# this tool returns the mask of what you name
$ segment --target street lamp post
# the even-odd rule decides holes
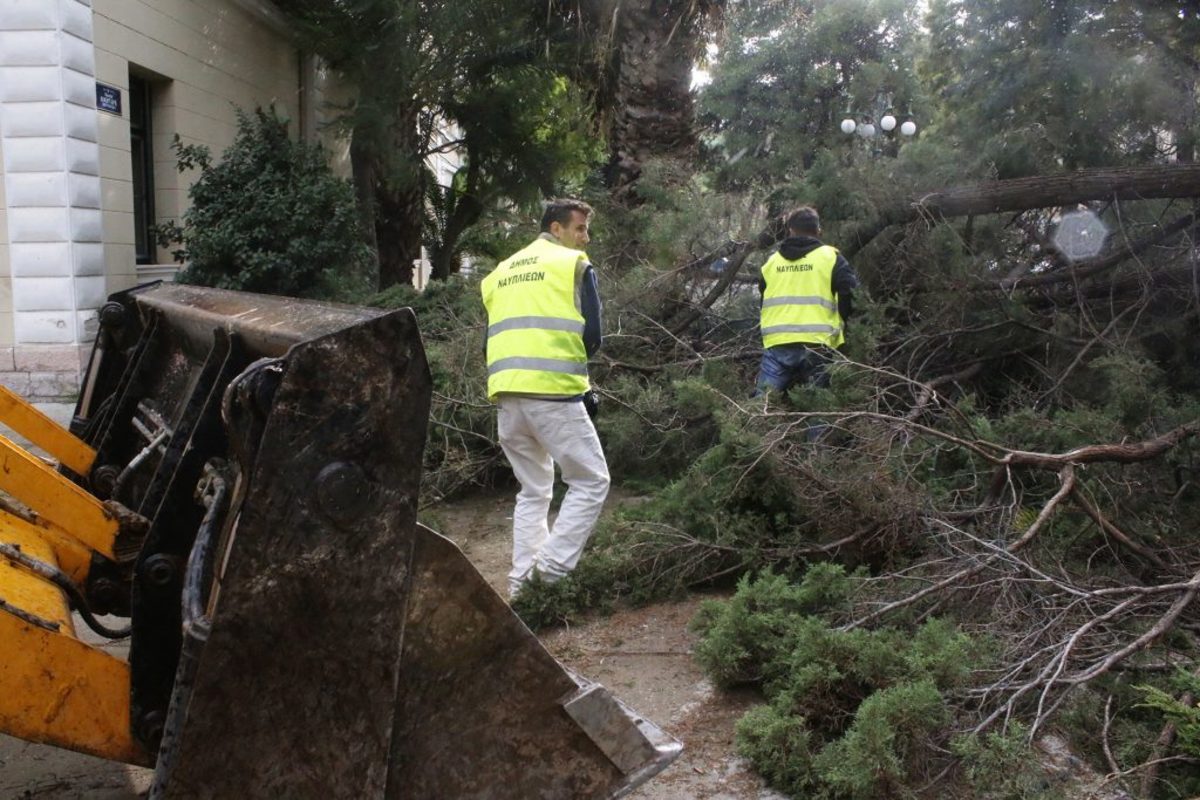
[[[858,120],[851,110],[847,108],[847,115],[842,121],[840,126],[843,133],[849,135],[857,133],[864,138],[872,138],[878,133],[875,123],[875,115],[868,113],[857,114]],[[889,107],[878,119],[878,130],[891,134],[899,128],[899,134],[908,137],[914,136],[917,131],[917,126],[910,111],[905,113],[903,122],[900,122],[894,112]]]

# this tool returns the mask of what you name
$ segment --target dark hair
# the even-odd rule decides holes
[[[561,198],[549,201],[546,205],[541,222],[541,228],[542,232],[548,232],[552,223],[557,222],[564,225],[570,223],[572,212],[578,212],[583,214],[585,218],[590,218],[593,212],[593,208],[583,201],[567,198]]]
[[[786,222],[788,230],[796,233],[816,235],[820,230],[820,219],[817,211],[812,206],[800,206],[789,213]]]

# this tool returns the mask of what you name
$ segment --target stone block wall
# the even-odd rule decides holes
[[[0,322],[11,324],[11,332],[0,352],[0,372],[11,372],[13,382],[29,384],[26,394],[49,399],[73,395],[79,379],[81,344],[90,339],[96,309],[104,302],[106,289],[90,0],[6,0],[0,4],[0,149],[3,153],[8,282],[11,293],[11,318]]]
[[[338,142],[324,125],[333,113],[327,100],[348,100],[349,93],[299,50],[287,20],[269,0],[0,0],[0,382],[36,400],[68,401],[75,395],[96,327],[95,314],[108,295],[149,280],[169,278],[177,267],[165,249],[150,254],[151,264],[137,264],[130,112],[131,75],[148,85],[150,172],[153,176],[151,224],[177,219],[188,206],[187,190],[197,174],[177,172],[170,144],[177,133],[184,142],[207,145],[217,158],[236,134],[236,109],[273,104],[293,119],[295,134],[326,139],[343,174],[348,173],[345,142]],[[97,82],[120,94],[120,113],[97,110]]]

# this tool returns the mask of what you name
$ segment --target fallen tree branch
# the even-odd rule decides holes
[[[852,630],[891,612],[908,606],[930,595],[960,583],[977,574],[1000,558],[1002,554],[993,554],[973,565],[957,572],[913,594],[887,604],[841,627],[840,630]],[[1071,493],[1075,485],[1075,477],[1073,467],[1069,464],[1064,466],[1060,474],[1061,487],[1050,499],[1024,534],[1005,548],[1004,552],[1010,554],[1017,552],[1029,544],[1049,519],[1063,499]]]
[[[678,336],[687,330],[728,288],[733,282],[738,272],[751,252],[755,249],[753,245],[749,244],[740,248],[730,260],[720,278],[713,286],[702,300],[687,312],[674,324],[670,330],[671,335]]]
[[[1084,446],[1061,454],[1052,454],[1012,450],[999,462],[1005,466],[1030,466],[1046,469],[1055,469],[1066,464],[1085,464],[1103,462],[1127,464],[1145,461],[1158,457],[1184,440],[1200,433],[1200,418],[1184,424],[1156,438],[1133,444],[1105,444]]]
[[[1048,470],[1058,470],[1065,466],[1107,462],[1126,464],[1141,462],[1156,458],[1186,439],[1200,433],[1200,419],[1190,421],[1155,438],[1132,444],[1100,444],[1083,446],[1060,454],[1040,453],[1032,451],[1012,450],[985,440],[970,441],[905,418],[883,413],[862,411],[842,412],[774,412],[763,415],[796,418],[820,418],[835,421],[851,421],[857,419],[867,419],[902,424],[915,430],[959,445],[989,460],[1002,469],[1018,466],[1032,467]],[[751,412],[727,396],[726,401],[747,413]]]
[[[1197,222],[1196,214],[1189,214],[1181,217],[1170,224],[1119,249],[1102,257],[1076,262],[1063,269],[1038,274],[977,284],[967,287],[967,291],[978,291],[999,290],[1008,292],[1018,288],[1023,289],[1039,288],[1060,283],[1083,280],[1108,270],[1154,246],[1166,244],[1181,235]]]
[[[1106,168],[1088,169],[1054,175],[1042,175],[981,183],[933,191],[915,199],[914,207],[940,218],[1066,206],[1099,199],[1136,200],[1182,197],[1200,197],[1200,164],[1174,164],[1112,169]]]
[[[1186,589],[1161,618],[1148,630],[1132,642],[1089,667],[1064,680],[1066,684],[1079,685],[1095,679],[1109,671],[1113,666],[1131,655],[1148,647],[1167,632],[1182,613],[1195,599],[1200,589],[1200,571],[1198,571],[1186,585]]]
[[[1147,760],[1142,766],[1143,772],[1138,795],[1143,798],[1151,798],[1160,773],[1160,765],[1168,754],[1175,741],[1177,730],[1175,722],[1167,722],[1157,738],[1149,756]],[[1196,697],[1191,691],[1183,693],[1178,699],[1183,706],[1190,706],[1196,701]],[[1200,675],[1200,668],[1194,674]]]
[[[1109,736],[1113,719],[1112,710],[1113,695],[1110,693],[1107,698],[1104,711],[1104,721],[1101,734],[1101,738],[1102,746],[1106,761],[1110,769],[1110,773],[1116,775],[1121,773],[1122,771],[1112,751]]]
[[[842,232],[838,247],[844,256],[851,257],[890,227],[924,218],[934,220],[953,217],[1066,206],[1097,199],[1128,200],[1200,197],[1200,164],[1173,164],[1131,168],[1079,170],[1075,172],[986,182],[942,189],[912,197],[901,203],[884,209],[876,219],[853,226]],[[698,319],[733,283],[746,259],[752,252],[774,246],[786,233],[781,218],[771,219],[758,236],[735,250],[723,274],[701,301],[681,317],[671,328],[673,335],[679,335]],[[1158,235],[1168,237],[1182,231],[1196,220],[1193,214],[1174,222]],[[1155,242],[1142,240],[1121,252],[1120,261],[1136,253],[1139,245],[1144,249]],[[1105,262],[1092,265],[1098,271],[1109,267]]]
[[[1077,490],[1072,494],[1072,499],[1101,529],[1104,533],[1125,547],[1163,570],[1168,570],[1169,566],[1155,553],[1134,540],[1101,514],[1099,510],[1084,497],[1081,491]]]

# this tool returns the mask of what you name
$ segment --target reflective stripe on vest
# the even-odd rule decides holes
[[[834,335],[840,332],[841,328],[820,324],[781,324],[761,328],[764,336],[773,334],[786,333],[810,333],[829,334]]]
[[[528,316],[526,317],[514,317],[489,325],[488,330],[489,338],[501,332],[509,330],[526,329],[559,330],[575,332],[582,336],[584,328],[584,323],[579,321],[540,316]]]
[[[579,261],[587,258],[585,253],[540,238],[499,265],[482,281],[481,290],[488,317],[488,395],[492,400],[502,393],[512,393],[557,396],[575,396],[588,390],[587,358],[583,340],[584,321],[576,305],[576,272]]]
[[[545,371],[587,376],[588,372],[586,363],[580,364],[544,358],[518,357],[509,357],[500,359],[488,365],[488,376],[507,370],[524,370]]]
[[[770,307],[784,305],[818,305],[828,309],[836,311],[838,306],[833,301],[817,296],[780,296],[768,299],[764,299],[763,307]]]
[[[837,297],[830,288],[838,254],[835,248],[823,244],[796,260],[785,259],[779,252],[774,253],[761,269],[766,285],[762,307],[760,324],[764,348],[793,342],[837,347],[844,341],[842,320],[838,311]]]

